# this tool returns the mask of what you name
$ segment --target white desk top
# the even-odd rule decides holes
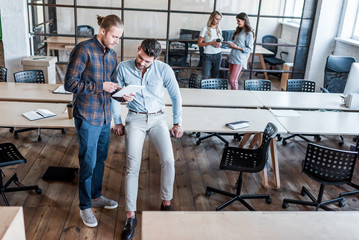
[[[19,127],[37,127],[60,128],[70,128],[74,127],[74,119],[68,119],[68,114],[64,112],[66,109],[66,104],[62,103],[44,103],[22,102],[10,102],[4,101],[0,103],[0,126]],[[21,115],[23,113],[37,109],[47,109],[55,113],[56,116],[33,121],[31,121]]]
[[[223,108],[212,108],[190,107],[183,107],[183,120],[182,127],[184,131],[191,132],[252,132],[263,132],[268,122],[274,123],[278,128],[278,133],[288,133],[268,110],[256,109],[245,109]],[[249,127],[236,130],[232,130],[224,125],[226,123],[231,122],[245,120],[249,121]],[[173,128],[172,107],[165,107],[164,111],[167,113],[167,120],[169,128]],[[124,105],[121,112],[123,122],[127,114],[127,109]]]
[[[294,240],[315,240],[358,239],[358,234],[356,228],[359,218],[359,212],[355,211],[329,212],[301,212],[287,211],[275,212],[271,211],[267,212],[248,212],[242,211],[232,212],[228,211],[220,212],[202,212],[198,211],[188,212],[181,212],[177,211],[171,212],[144,211],[142,214],[142,219],[141,240],[150,240],[154,239],[158,240],[167,239],[178,240],[189,239],[204,240],[232,239],[255,240],[259,239],[276,240],[285,240],[289,239]]]
[[[55,94],[51,92],[63,84],[40,84],[24,83],[4,82],[0,82],[0,101],[12,101],[35,102],[44,102],[63,103],[67,103],[72,101],[72,94]]]
[[[22,207],[0,207],[0,239],[5,240],[24,240],[26,239],[25,230],[24,219]]]
[[[313,111],[296,111],[302,116],[298,117],[277,117],[277,120],[287,129],[289,133],[308,134],[315,134],[334,135],[338,134],[345,135],[359,135],[359,113],[355,112],[337,112],[329,111],[325,112]]]
[[[271,91],[252,91],[253,94],[265,107],[270,108],[298,109],[328,109],[332,110],[353,111],[358,111],[359,109],[349,109],[343,105],[342,94],[328,93],[322,93],[314,92],[316,93],[300,92]]]
[[[263,107],[263,104],[249,91],[240,90],[236,91],[228,90],[204,89],[200,89],[180,88],[182,99],[182,105],[185,106],[210,107],[235,107],[252,108]],[[167,91],[165,89],[165,105],[172,105],[172,102],[169,96]]]

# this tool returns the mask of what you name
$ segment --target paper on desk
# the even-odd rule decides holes
[[[65,90],[63,85],[62,85],[60,86],[52,92],[55,93],[66,94],[70,94],[72,93]]]
[[[299,117],[301,116],[297,111],[293,110],[271,110],[273,109],[269,110],[277,117]]]
[[[145,86],[137,85],[130,85],[126,86],[111,96],[114,97],[123,97],[124,95],[128,95],[132,93],[135,93],[145,88]]]

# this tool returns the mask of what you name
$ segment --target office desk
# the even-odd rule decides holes
[[[64,112],[66,109],[66,104],[62,103],[44,103],[22,102],[12,102],[4,101],[0,103],[0,126],[11,127],[27,127],[60,128],[74,128],[74,119],[68,119],[68,114]],[[56,116],[33,121],[31,121],[21,115],[23,113],[41,108],[50,110],[56,114]]]
[[[263,104],[249,91],[240,90],[236,91],[225,90],[207,89],[198,89],[180,88],[182,99],[182,106],[209,107],[225,107],[248,108],[262,108]],[[168,94],[167,90],[165,90],[165,105],[172,105],[172,102]]]
[[[276,119],[269,110],[257,109],[246,109],[224,108],[212,108],[190,107],[183,107],[183,118],[182,127],[185,132],[210,132],[233,133],[262,133],[269,121],[276,125],[278,129],[278,133],[287,133],[287,131]],[[280,188],[279,166],[276,148],[276,139],[274,138],[270,144],[272,164],[274,179],[274,184],[276,188]],[[232,130],[226,127],[225,128],[225,123],[237,121],[240,120],[245,120],[249,121],[249,127],[236,130]],[[167,114],[167,121],[169,128],[173,128],[172,112],[172,108],[168,106],[164,110]],[[268,182],[266,172],[265,170],[262,174],[263,186],[268,187]],[[127,107],[122,107],[121,115],[124,122],[127,113]]]
[[[267,108],[290,109],[306,109],[310,110],[325,109],[331,110],[354,111],[359,111],[359,109],[349,109],[343,105],[342,94],[332,93],[322,93],[316,92],[312,93],[306,92],[296,92],[274,91],[252,91],[253,95]]]
[[[9,101],[32,102],[37,102],[60,103],[69,103],[72,99],[72,94],[55,94],[51,92],[63,84],[40,84],[24,83],[4,82],[0,82],[0,101]]]
[[[326,112],[312,111],[296,111],[302,116],[298,117],[277,117],[276,119],[287,129],[289,133],[306,134],[338,135],[359,135],[359,113],[353,112],[336,112],[330,111]]]
[[[8,207],[0,207],[0,239],[5,240],[26,240],[25,229],[23,211],[22,207],[10,207],[6,206]]]
[[[297,212],[293,211],[275,212],[271,211],[267,212],[247,212],[243,211],[233,212],[228,211],[220,212],[201,212],[197,211],[189,212],[168,212],[144,211],[142,214],[142,219],[141,240],[150,240],[154,239],[158,240],[167,239],[177,240],[190,239],[202,240],[232,239],[255,240],[259,239],[276,240],[325,240],[348,239],[358,239],[358,234],[356,228],[359,218],[359,212],[354,211],[352,212],[345,211],[341,212]]]
[[[50,56],[50,50],[55,51],[53,50],[70,50],[70,51],[74,48],[75,44],[75,37],[67,37],[57,36],[53,36],[43,41],[47,43],[47,56]],[[90,39],[88,38],[78,38],[78,42],[80,42]],[[53,53],[54,56],[54,51]]]

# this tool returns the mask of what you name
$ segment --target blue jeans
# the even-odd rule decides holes
[[[79,206],[81,210],[91,208],[91,199],[97,198],[101,196],[104,170],[104,161],[106,160],[108,153],[110,138],[110,123],[99,126],[93,125],[79,118],[75,118],[75,124],[79,146],[79,163],[80,167],[79,174]]]
[[[202,73],[205,77],[206,79],[210,78],[210,72],[211,74],[211,78],[218,78],[219,74],[219,70],[221,62],[222,56],[221,52],[217,54],[204,54],[203,64],[203,68]]]

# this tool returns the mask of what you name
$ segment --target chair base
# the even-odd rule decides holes
[[[341,197],[329,200],[323,202],[321,201],[323,194],[324,189],[324,185],[322,184],[321,183],[320,192],[317,199],[310,193],[308,189],[306,189],[303,185],[301,193],[302,197],[303,196],[307,195],[311,200],[312,201],[306,201],[291,199],[284,199],[283,202],[282,207],[285,209],[289,207],[289,203],[293,204],[297,204],[307,206],[311,206],[316,207],[316,211],[320,210],[318,209],[320,208],[327,211],[334,211],[334,210],[326,206],[326,205],[338,202],[340,207],[346,206],[346,202],[344,198],[345,197]]]
[[[314,142],[305,137],[306,136],[313,136],[313,135],[297,134],[292,134],[292,135],[282,138],[282,144],[285,145],[287,144],[287,140],[291,138],[298,137],[299,137],[305,141],[311,143],[312,143]],[[314,135],[314,139],[318,141],[322,140],[320,139],[322,138],[318,135]]]
[[[24,129],[19,129],[14,131],[14,137],[17,138],[18,138],[18,133],[24,132],[27,131],[38,130],[38,142],[41,142],[42,141],[41,134],[41,129],[45,129],[60,130],[61,130],[63,135],[64,133],[65,135],[66,131],[64,128],[22,128]]]
[[[13,182],[18,185],[20,184],[16,173],[14,173],[7,181],[5,184],[3,184],[1,175],[0,178],[0,192],[7,207],[8,205],[9,207],[9,203],[6,197],[5,192],[25,191],[32,190],[36,190],[34,191],[38,194],[42,194],[42,190],[36,185],[30,186],[22,186],[9,188],[8,186]],[[2,173],[1,169],[0,171],[0,175]]]
[[[196,143],[198,145],[200,145],[201,141],[214,136],[218,138],[225,143],[225,147],[227,147],[229,146],[229,142],[220,135],[222,135],[233,136],[235,140],[236,140],[240,141],[242,136],[245,134],[233,133],[209,133],[208,135],[201,137],[200,138],[200,134],[197,133],[196,136],[199,137],[199,138]]]
[[[353,183],[350,183],[346,184],[356,189],[358,190],[347,192],[341,193],[340,192],[339,197],[349,196],[350,195],[358,194],[359,192],[359,186]]]
[[[255,209],[244,200],[247,199],[265,199],[267,204],[271,204],[272,200],[268,194],[258,195],[238,195],[228,192],[222,190],[207,186],[206,191],[206,195],[209,196],[213,194],[213,193],[217,193],[222,195],[231,197],[232,199],[222,204],[216,208],[216,211],[218,211],[226,207],[235,201],[238,201],[242,203],[247,209],[251,211],[255,211]]]

